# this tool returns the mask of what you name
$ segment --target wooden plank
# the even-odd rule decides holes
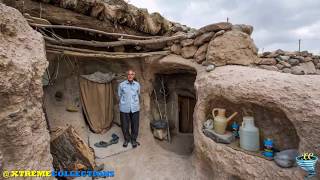
[[[232,144],[227,144],[227,146],[235,150],[240,151],[249,155],[250,155],[258,157],[271,161],[273,160],[273,157],[267,157],[262,154],[263,152],[264,151],[260,150],[256,152],[247,151],[241,148],[240,145],[240,141],[238,138],[237,140],[231,143]]]
[[[70,29],[86,31],[91,32],[108,36],[110,36],[118,38],[122,38],[124,37],[134,39],[147,39],[158,38],[162,36],[141,36],[133,35],[118,33],[110,33],[94,29],[90,28],[87,28],[75,26],[59,25],[40,24],[33,23],[29,23],[30,26],[34,27],[56,29]],[[34,18],[33,16],[32,18]]]

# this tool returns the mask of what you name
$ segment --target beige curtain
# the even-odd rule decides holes
[[[111,82],[107,83],[100,83],[96,82],[80,77],[80,82],[81,100],[85,115],[89,125],[92,130],[96,133],[100,133],[110,128],[113,118],[113,91]]]

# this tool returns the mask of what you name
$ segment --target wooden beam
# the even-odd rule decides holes
[[[119,38],[121,37],[133,39],[149,39],[158,38],[162,36],[141,36],[133,35],[118,33],[110,33],[94,29],[81,27],[76,26],[58,25],[49,25],[41,24],[29,23],[29,25],[33,27],[44,28],[62,29],[72,29],[79,30],[96,33],[97,34],[101,34],[106,36],[110,36]]]
[[[137,54],[135,53],[118,52],[114,52],[100,51],[95,50],[80,48],[71,47],[56,45],[54,45],[46,43],[46,48],[49,49],[54,49],[58,51],[68,50],[77,52],[90,53],[100,54],[104,54],[111,55],[109,54],[116,55],[122,55],[133,54]]]
[[[88,49],[78,48],[63,46],[50,44],[46,43],[46,48],[49,49],[55,49],[59,51],[67,50],[80,52],[89,53],[107,53],[109,52],[101,51],[92,50]],[[110,51],[109,53],[111,53]]]
[[[120,41],[105,42],[95,41],[89,41],[78,39],[55,39],[50,37],[44,36],[44,39],[49,42],[53,44],[66,45],[82,45],[96,47],[112,47],[128,45],[140,45],[140,46],[152,44],[166,43],[167,42],[178,40],[187,38],[187,36],[186,34],[182,34],[180,35],[168,37],[164,37],[156,39],[139,40],[127,39],[119,39]]]
[[[122,59],[137,58],[148,57],[157,55],[161,55],[164,56],[170,54],[170,52],[168,51],[158,51],[154,52],[138,53],[122,53],[112,52],[96,53],[78,52],[74,51],[57,49],[51,48],[47,48],[47,53],[57,54],[61,54],[71,56],[83,57],[90,58],[96,58],[115,59]]]
[[[46,48],[54,50],[53,49],[57,51],[61,51],[68,50],[78,52],[87,53],[104,54],[111,55],[109,54],[116,55],[129,55],[127,54],[133,55],[140,54],[142,53],[134,53],[118,52],[111,52],[95,50],[89,49],[79,48],[63,46],[50,44],[46,43]],[[157,55],[160,52],[168,52],[166,51],[155,51]],[[143,52],[146,53],[151,53],[149,52]],[[168,54],[166,53],[165,53],[163,54]]]

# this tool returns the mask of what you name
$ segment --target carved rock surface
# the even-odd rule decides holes
[[[6,170],[52,170],[52,157],[50,153],[50,138],[45,119],[42,107],[42,98],[43,94],[42,83],[42,76],[48,64],[46,57],[43,37],[31,28],[20,12],[15,9],[4,5],[0,3],[0,83],[0,154],[2,154],[2,168]],[[41,177],[32,179],[43,179]]]
[[[284,112],[289,121],[292,123],[299,137],[298,151],[301,153],[306,151],[320,154],[319,144],[320,124],[319,120],[320,116],[320,93],[318,90],[320,86],[319,76],[299,76],[255,68],[239,66],[225,66],[221,67],[217,67],[214,71],[198,74],[195,84],[197,95],[197,102],[194,114],[194,123],[195,151],[199,159],[195,165],[196,167],[205,161],[213,172],[211,179],[229,179],[236,176],[240,179],[302,179],[305,174],[299,167],[287,168],[279,168],[274,162],[233,149],[223,144],[216,143],[204,135],[202,131],[203,124],[206,120],[209,105],[212,100],[221,98],[233,103],[252,103],[267,108],[275,108]]]

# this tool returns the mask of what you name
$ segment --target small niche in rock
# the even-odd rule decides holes
[[[55,95],[55,99],[58,101],[62,101],[63,97],[63,93],[60,91],[56,91]]]
[[[299,143],[299,138],[297,134],[296,130],[293,124],[281,109],[275,106],[273,107],[267,107],[247,102],[234,103],[222,97],[220,97],[209,101],[208,109],[207,107],[206,111],[207,119],[212,118],[212,108],[222,108],[226,109],[226,117],[228,117],[235,112],[239,113],[232,120],[228,122],[227,129],[228,131],[232,131],[231,124],[235,121],[240,127],[243,120],[243,116],[254,116],[254,123],[257,128],[259,128],[260,150],[263,151],[263,139],[269,138],[273,140],[274,144],[274,149],[280,151],[288,149],[298,149]],[[228,145],[232,146],[239,146],[239,142],[230,144]],[[255,153],[250,152],[243,150],[245,152],[249,153],[254,155]],[[242,150],[240,147],[236,147],[237,150]]]

